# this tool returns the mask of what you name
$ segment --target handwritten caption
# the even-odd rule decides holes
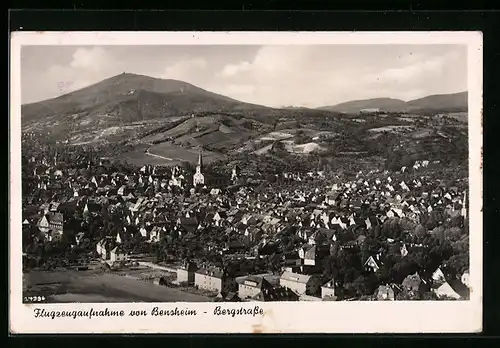
[[[98,317],[145,317],[150,316],[154,317],[169,316],[195,316],[200,315],[229,316],[233,317],[240,316],[260,316],[264,315],[264,310],[260,306],[233,308],[225,308],[221,306],[216,306],[213,311],[200,311],[196,309],[175,307],[173,308],[161,308],[156,306],[149,310],[144,310],[140,309],[136,310],[111,309],[107,308],[97,310],[93,308],[81,310],[47,310],[43,308],[34,308],[34,318],[43,319],[69,318],[73,319],[82,318],[86,318],[90,319]]]

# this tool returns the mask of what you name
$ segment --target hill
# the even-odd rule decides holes
[[[467,111],[468,103],[468,92],[461,92],[461,93],[433,95],[405,102],[403,100],[387,98],[379,98],[351,101],[331,106],[324,106],[317,109],[347,113],[358,113],[364,109],[378,109],[389,112],[456,112]]]
[[[399,110],[403,109],[406,103],[403,100],[387,98],[375,98],[371,99],[350,101],[332,106],[324,106],[317,109],[324,110],[333,111],[345,113],[357,113],[361,110],[366,109],[371,109],[373,108],[388,111]]]
[[[49,128],[69,125],[73,128],[98,129],[152,119],[174,117],[200,112],[261,110],[266,110],[266,107],[242,102],[217,94],[205,90],[185,82],[175,80],[159,79],[141,75],[123,73],[79,90],[49,100],[23,105],[21,111],[23,128]]]
[[[447,94],[433,95],[418,99],[413,100],[406,103],[406,111],[423,110],[431,110],[451,112],[456,112],[467,111],[468,101],[468,92],[461,92],[463,93]]]

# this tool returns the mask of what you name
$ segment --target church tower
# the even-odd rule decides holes
[[[203,162],[202,159],[202,153],[200,149],[198,160],[198,163],[196,167],[196,171],[193,177],[193,185],[195,186],[200,185],[204,185],[204,176],[201,171],[202,169]]]

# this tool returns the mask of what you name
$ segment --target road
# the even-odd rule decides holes
[[[159,155],[151,153],[148,151],[146,152],[144,152],[148,155],[156,157],[167,160],[171,161],[175,160],[174,159],[167,157],[166,157]]]

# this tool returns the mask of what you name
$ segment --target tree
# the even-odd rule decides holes
[[[351,288],[354,292],[356,296],[358,296],[367,295],[369,292],[366,286],[365,281],[366,281],[364,276],[362,275],[361,275],[355,279],[352,283],[348,285],[348,288]]]
[[[459,227],[452,227],[445,230],[444,231],[444,236],[445,236],[447,240],[449,240],[453,242],[458,241],[460,240],[463,234],[463,230]]]
[[[398,301],[404,301],[419,300],[421,299],[418,292],[410,291],[409,291],[405,289],[397,294],[395,299]]]
[[[433,237],[434,236],[438,239],[440,243],[444,243],[445,237],[445,231],[443,227],[441,226],[437,227],[432,230]]]
[[[415,227],[415,234],[417,238],[423,238],[427,235],[427,231],[425,227],[420,224]]]
[[[451,274],[457,276],[459,276],[469,269],[469,255],[467,254],[455,254],[443,263],[446,265],[446,270]]]
[[[277,141],[273,143],[273,150],[275,150],[281,152],[287,151],[286,150],[284,143],[280,141]]]

